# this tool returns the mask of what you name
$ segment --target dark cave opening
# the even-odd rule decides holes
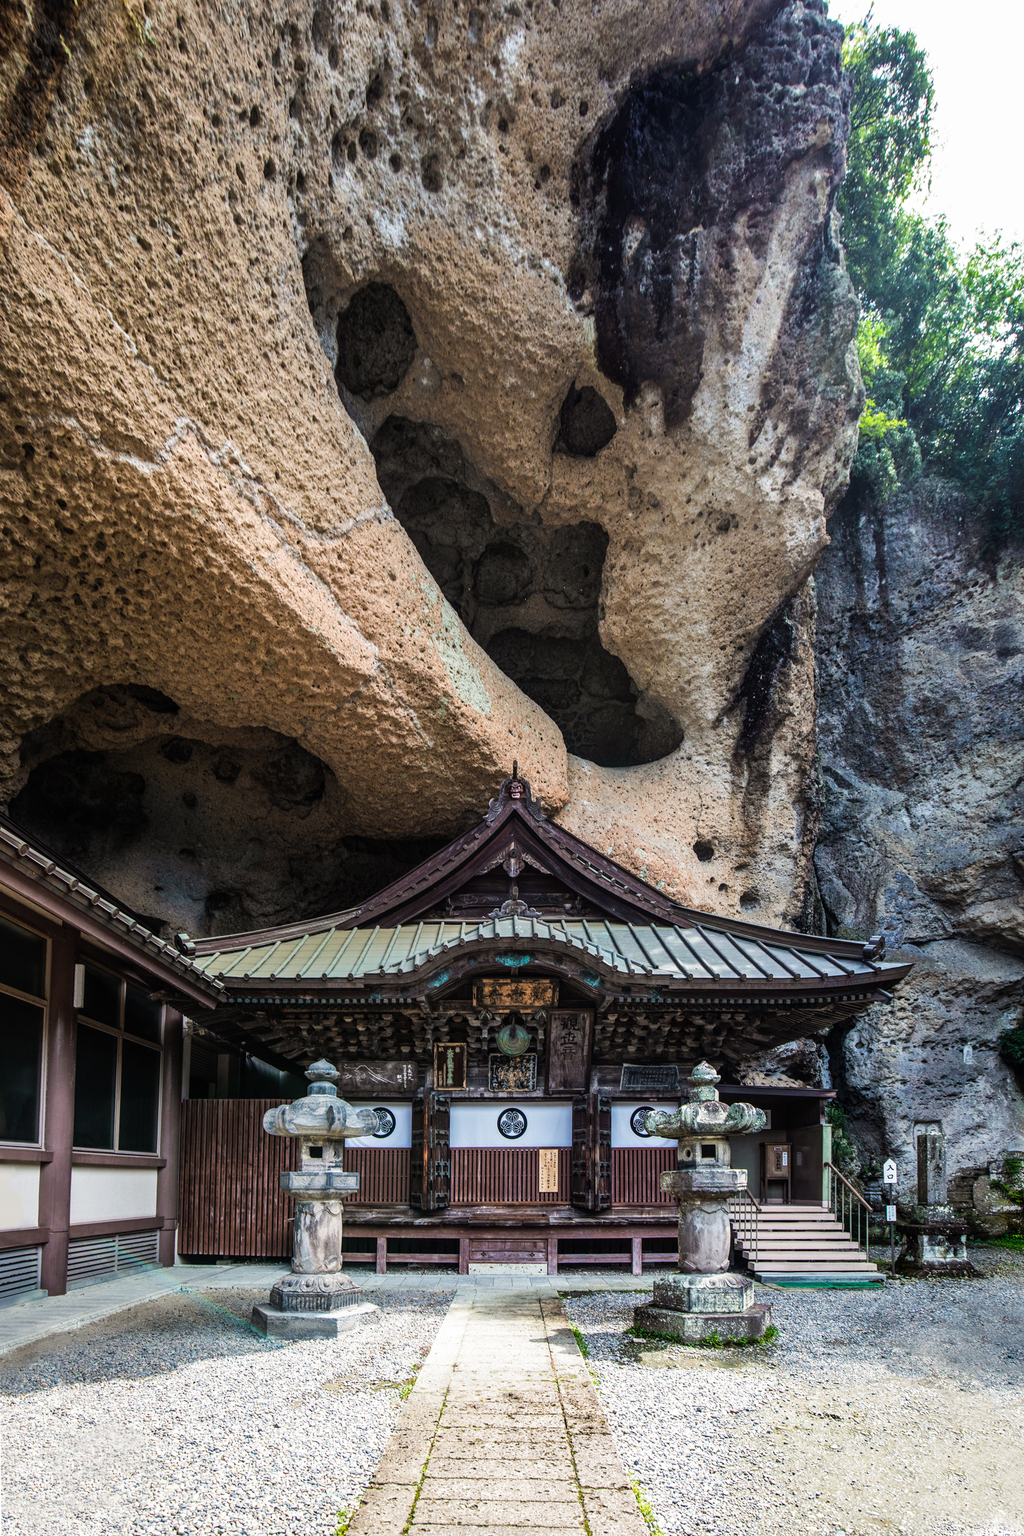
[[[683,734],[666,710],[641,697],[624,664],[602,646],[598,627],[601,575],[609,538],[601,527],[591,521],[553,528],[530,516],[471,468],[458,444],[437,427],[390,416],[370,444],[381,486],[427,567],[470,633],[503,671],[559,725],[570,751],[604,767],[629,767],[663,758],[680,744]]]
[[[417,342],[411,318],[404,302],[392,286],[374,281],[356,292],[338,318],[336,380],[352,395],[366,401],[395,392],[414,361]],[[376,140],[374,135],[374,156],[376,152]]]
[[[612,440],[617,429],[614,413],[597,390],[590,385],[577,390],[573,385],[561,407],[559,435],[555,446],[574,456],[593,457]]]
[[[111,685],[86,695],[22,743],[29,779],[9,807],[16,825],[114,895],[159,934],[184,930],[196,937],[246,930],[353,907],[445,845],[446,837],[386,839],[344,835],[343,799],[331,769],[294,739],[265,729],[221,730],[213,742],[191,734],[165,734],[179,706],[162,694],[136,685]],[[97,750],[101,735],[111,744]]]

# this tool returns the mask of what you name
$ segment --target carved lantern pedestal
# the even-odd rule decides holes
[[[747,1187],[747,1171],[730,1167],[729,1135],[765,1128],[764,1113],[747,1104],[724,1105],[717,1099],[718,1074],[704,1061],[691,1072],[689,1102],[672,1115],[652,1111],[646,1120],[649,1134],[679,1141],[678,1169],[662,1174],[662,1188],[675,1194],[679,1204],[679,1271],[655,1282],[652,1301],[634,1308],[637,1331],[674,1337],[696,1344],[716,1335],[720,1340],[761,1338],[771,1320],[770,1307],[755,1303],[753,1281],[746,1275],[729,1272],[732,1242],[728,1199]]]
[[[377,1124],[372,1110],[358,1112],[338,1097],[334,1084],[339,1074],[328,1061],[316,1061],[306,1073],[311,1085],[304,1098],[266,1112],[263,1124],[267,1134],[298,1137],[300,1152],[300,1170],[280,1174],[280,1186],[295,1198],[292,1271],[271,1289],[269,1305],[254,1305],[251,1323],[270,1337],[292,1340],[332,1337],[380,1317],[380,1308],[366,1301],[359,1286],[342,1273],[343,1195],[358,1191],[359,1175],[342,1171],[344,1138],[372,1134]]]

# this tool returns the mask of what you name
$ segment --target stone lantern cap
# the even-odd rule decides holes
[[[766,1117],[763,1111],[745,1103],[726,1105],[719,1101],[717,1087],[721,1077],[706,1060],[696,1065],[690,1075],[689,1101],[674,1112],[652,1111],[647,1116],[647,1130],[650,1135],[673,1140],[728,1138],[729,1135],[760,1131],[766,1127]]]
[[[325,1141],[350,1137],[372,1135],[377,1128],[377,1120],[373,1109],[356,1110],[337,1096],[336,1081],[340,1075],[330,1062],[321,1059],[310,1066],[305,1075],[311,1082],[305,1096],[292,1102],[267,1111],[263,1119],[263,1129],[270,1135],[293,1136]]]

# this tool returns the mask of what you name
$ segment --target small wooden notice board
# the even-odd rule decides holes
[[[538,1154],[539,1162],[539,1193],[559,1193],[559,1181],[558,1170],[559,1158],[558,1149],[540,1149]]]

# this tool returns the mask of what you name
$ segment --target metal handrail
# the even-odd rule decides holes
[[[728,1206],[734,1245],[746,1247],[749,1260],[757,1262],[759,1254],[759,1224],[760,1206],[746,1187],[729,1196]]]
[[[867,1254],[869,1241],[869,1225],[872,1214],[871,1206],[859,1190],[828,1160],[823,1165],[823,1195],[827,1195],[823,1202],[832,1212],[853,1241]]]

